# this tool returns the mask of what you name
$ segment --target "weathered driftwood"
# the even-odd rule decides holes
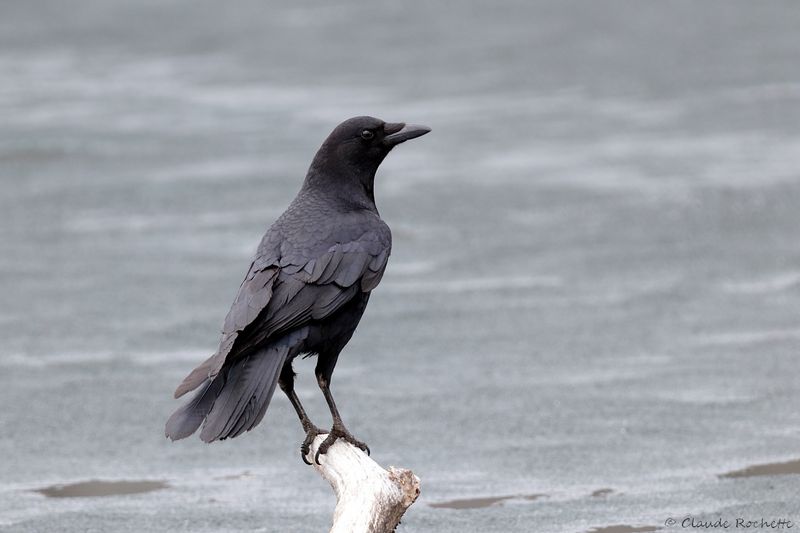
[[[334,513],[331,533],[389,533],[394,531],[404,513],[414,502],[419,494],[420,479],[409,470],[392,467],[385,469],[370,458],[365,452],[342,440],[337,440],[324,455],[320,455],[320,465],[314,464],[315,469],[330,483],[338,500]],[[308,458],[312,462],[317,449],[327,435],[323,434],[316,437],[312,444]]]

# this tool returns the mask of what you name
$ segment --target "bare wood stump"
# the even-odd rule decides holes
[[[337,499],[337,503],[333,517],[333,523],[330,533],[391,533],[395,530],[406,510],[412,505],[419,495],[420,479],[410,470],[392,467],[384,469],[361,450],[342,440],[338,440],[331,446],[326,454],[320,456],[320,465],[313,464],[318,473],[331,484]],[[327,435],[323,434],[316,437],[312,444],[308,459],[313,463],[314,456],[319,446]]]

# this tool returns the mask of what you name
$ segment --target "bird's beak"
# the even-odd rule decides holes
[[[405,141],[419,137],[430,132],[431,130],[428,126],[399,123],[395,123],[393,124],[387,124],[384,126],[384,130],[388,135],[384,138],[384,142],[387,146],[392,147]]]

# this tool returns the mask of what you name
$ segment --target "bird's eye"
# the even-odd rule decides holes
[[[374,137],[374,133],[371,131],[366,129],[361,132],[361,138],[365,140],[370,140]]]

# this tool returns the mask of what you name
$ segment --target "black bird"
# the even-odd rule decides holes
[[[353,334],[366,307],[371,293],[382,277],[391,249],[391,231],[380,217],[374,201],[374,177],[381,162],[396,145],[430,132],[429,127],[386,122],[365,116],[348,119],[335,128],[316,153],[298,195],[265,234],[224,323],[220,344],[216,353],[191,372],[176,389],[175,398],[199,388],[192,399],[173,414],[166,423],[165,435],[175,441],[192,435],[203,423],[200,438],[207,442],[235,437],[255,427],[263,418],[278,383],[297,412],[306,435],[300,449],[304,462],[314,437],[323,432],[309,420],[294,390],[293,359],[302,354],[317,355],[315,375],[333,417],[333,426],[316,453],[316,462],[339,437],[369,453],[368,447],[345,428],[329,388],[331,377],[340,353]]]

